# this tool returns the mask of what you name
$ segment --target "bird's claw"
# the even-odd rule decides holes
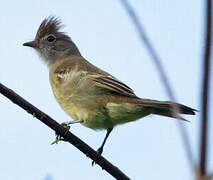
[[[97,151],[98,154],[101,155],[103,151],[103,147],[100,147]]]
[[[63,139],[56,131],[55,135],[56,133],[56,137],[55,141],[52,142],[51,145],[58,144],[59,141],[63,140]],[[70,126],[68,124],[64,123],[60,124],[65,128],[68,130],[63,134],[66,135],[70,128]]]
[[[101,155],[103,151],[103,147],[100,147],[97,151],[98,154]],[[92,166],[95,166],[93,165],[97,163],[95,162],[97,159],[96,157],[96,159],[92,161]]]

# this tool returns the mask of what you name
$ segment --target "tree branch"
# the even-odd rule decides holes
[[[206,25],[205,30],[205,44],[204,55],[203,60],[204,58],[203,67],[203,77],[202,94],[201,99],[202,97],[202,115],[201,130],[201,134],[200,139],[201,137],[200,144],[200,170],[201,176],[205,176],[206,172],[206,165],[208,142],[208,113],[209,85],[209,77],[210,71],[209,71],[211,63],[211,48],[212,34],[211,36],[212,24],[212,0],[206,0],[206,5],[205,3],[206,8],[204,12],[206,12],[205,21]]]
[[[121,180],[130,180],[130,178],[128,177],[121,171],[115,166],[108,161],[103,157],[99,155],[99,154],[80,139],[74,135],[61,125],[54,120],[49,116],[41,111],[37,108],[25,100],[20,96],[10,89],[7,88],[7,87],[0,83],[0,93],[7,97],[9,99],[16,104],[38,119],[53,130],[67,141],[73,145],[87,156],[93,160],[100,166],[115,178]]]

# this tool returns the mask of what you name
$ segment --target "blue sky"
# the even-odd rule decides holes
[[[92,63],[110,73],[131,87],[139,97],[161,100],[168,100],[168,97],[156,70],[145,47],[141,45],[136,32],[129,18],[118,1],[72,1],[43,1],[39,0],[35,1],[28,0],[16,1],[9,0],[1,3],[0,10],[1,41],[0,46],[1,51],[0,66],[0,81],[15,91],[27,100],[48,114],[59,122],[69,121],[70,117],[64,113],[53,96],[49,82],[48,69],[33,50],[22,46],[23,43],[33,39],[42,20],[49,15],[55,15],[61,18],[65,25],[64,31],[68,33],[79,48],[83,56]],[[1,95],[0,96],[1,121],[0,132],[0,156],[1,160],[0,167],[0,178],[6,180],[42,180],[51,176],[55,180],[75,179],[108,180],[113,178],[98,166],[92,167],[89,159],[69,143],[61,143],[53,146],[49,145],[55,138],[53,131]],[[199,110],[200,109],[202,50],[204,46],[203,39],[203,5],[201,0],[176,1],[162,0],[132,0],[131,2],[138,14],[152,42],[159,53],[179,103],[187,105]],[[193,179],[193,173],[186,158],[179,132],[174,119],[157,116],[150,116],[137,121],[117,127],[112,133],[105,147],[103,155],[127,174],[130,178],[140,180],[140,179],[187,180]],[[76,124],[71,127],[71,131],[95,149],[99,147],[105,135],[105,131],[95,131]],[[188,131],[195,160],[198,160],[200,113],[195,116],[183,116],[192,123],[184,123]],[[209,172],[213,167],[213,145],[210,141],[208,165]],[[211,108],[210,117],[213,117],[213,112]],[[212,124],[209,130],[212,131]]]

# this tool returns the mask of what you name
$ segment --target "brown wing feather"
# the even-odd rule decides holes
[[[106,76],[98,74],[92,74],[94,75],[89,75],[91,76],[93,81],[97,82],[97,86],[104,88],[115,93],[117,93],[123,96],[136,97],[136,95],[135,95],[133,90],[129,87],[117,79],[111,76]]]

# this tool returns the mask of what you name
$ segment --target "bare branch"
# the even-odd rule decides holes
[[[202,115],[201,130],[201,134],[200,139],[201,137],[200,152],[200,170],[201,176],[205,176],[206,172],[206,165],[208,142],[208,111],[209,87],[209,80],[210,76],[209,75],[210,73],[209,68],[210,70],[211,58],[211,48],[212,34],[211,36],[212,24],[212,0],[206,0],[206,8],[204,12],[206,12],[206,17],[205,15],[206,20],[205,21],[206,25],[205,30],[205,44],[204,55],[203,60],[204,58],[203,67],[203,76],[202,95]]]
[[[201,175],[200,170],[201,169],[197,169],[196,173],[195,174],[195,180],[212,180],[213,178],[213,174],[209,174]]]
[[[135,27],[138,32],[141,43],[141,44],[145,44],[146,47],[157,69],[162,82],[164,85],[166,90],[169,97],[172,101],[176,101],[174,94],[170,85],[164,69],[162,63],[161,65],[161,60],[159,56],[148,38],[148,37],[137,15],[134,10],[131,6],[128,0],[120,0],[121,3],[131,19]],[[189,138],[186,130],[182,123],[179,121],[177,121],[178,127],[179,127],[182,138],[185,148],[187,156],[188,159],[193,170],[195,170],[194,166],[194,162],[193,155],[191,150]],[[173,113],[175,116],[178,112],[179,111],[177,107],[175,105],[173,108]]]
[[[7,97],[8,98],[13,102],[31,114],[42,122],[53,130],[59,135],[64,138],[64,140],[72,144],[73,145],[87,156],[93,160],[101,167],[105,170],[115,178],[121,180],[131,180],[126,175],[115,166],[108,161],[103,157],[99,155],[99,154],[80,139],[74,135],[61,125],[54,120],[49,116],[41,111],[37,108],[25,100],[20,96],[10,89],[7,88],[7,87],[0,83],[0,93]]]

